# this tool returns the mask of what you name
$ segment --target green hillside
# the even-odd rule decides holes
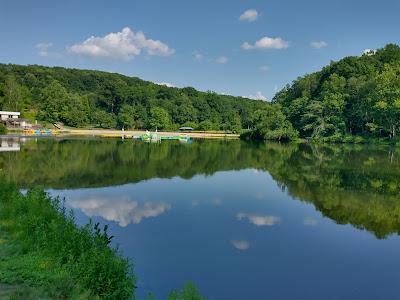
[[[337,62],[333,62],[318,72],[299,78],[276,94],[272,102],[280,105],[284,114],[301,136],[318,140],[333,141],[353,141],[355,136],[359,136],[360,141],[364,138],[376,138],[395,139],[400,129],[400,46],[390,44],[376,51],[371,51],[360,56],[347,57]]]
[[[117,74],[98,71],[71,69],[59,67],[47,67],[35,65],[24,66],[8,64],[0,64],[0,108],[4,110],[18,110],[24,112],[25,117],[50,122],[64,122],[67,126],[80,127],[91,125],[104,128],[175,129],[180,126],[185,125],[204,130],[227,130],[237,132],[250,126],[250,117],[254,111],[268,105],[264,102],[226,95],[220,95],[213,92],[200,92],[191,87],[181,88],[173,88],[155,84],[135,77],[130,77]]]

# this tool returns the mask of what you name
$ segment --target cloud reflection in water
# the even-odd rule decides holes
[[[241,251],[245,251],[249,249],[250,245],[248,241],[244,240],[232,240],[231,242],[233,246],[237,249]]]
[[[114,199],[108,198],[82,198],[78,199],[73,199],[68,201],[69,206],[75,209],[80,209],[89,217],[100,216],[109,221],[116,221],[121,227],[125,227],[131,223],[138,224],[145,218],[157,217],[171,208],[171,205],[166,203],[159,203],[145,202],[142,204],[136,201],[132,201],[127,198]]]
[[[238,213],[236,217],[238,221],[241,221],[247,219],[249,223],[250,223],[257,226],[272,226],[277,224],[280,223],[281,219],[279,217],[275,216],[262,215],[252,214],[242,213]]]

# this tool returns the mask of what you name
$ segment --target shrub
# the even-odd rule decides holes
[[[3,135],[7,133],[7,129],[5,125],[1,123],[0,124],[0,135]]]
[[[46,270],[45,274],[52,274],[53,269],[58,269],[70,276],[61,277],[65,279],[71,277],[73,281],[59,286],[67,295],[70,290],[68,286],[81,286],[89,291],[93,296],[105,299],[127,299],[133,297],[135,278],[132,273],[132,268],[128,260],[122,257],[117,249],[110,246],[111,238],[107,232],[107,225],[102,230],[99,225],[91,222],[83,227],[77,227],[72,212],[67,213],[64,203],[58,198],[52,198],[42,190],[38,189],[29,190],[25,195],[20,193],[16,186],[0,178],[0,225],[21,248],[21,253],[30,257],[39,257],[31,260],[31,264],[38,264]],[[52,286],[64,280],[55,280],[59,277],[52,275],[48,278],[39,274],[44,271],[32,266],[32,271],[27,273],[24,278],[31,278],[33,282],[41,280],[45,282],[52,281]],[[40,258],[43,262],[39,263]]]

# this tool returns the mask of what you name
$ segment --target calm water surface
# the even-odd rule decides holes
[[[123,253],[132,259],[138,279],[138,295],[141,299],[150,291],[159,299],[165,299],[170,289],[179,288],[188,280],[193,281],[208,299],[398,299],[400,294],[400,149],[380,146],[319,146],[264,144],[253,144],[236,141],[194,141],[191,145],[165,141],[161,144],[148,144],[131,141],[90,139],[61,139],[17,140],[2,142],[0,149],[0,170],[24,188],[37,185],[43,186],[52,194],[65,197],[67,205],[74,210],[79,224],[84,224],[91,218],[98,222],[110,224],[110,233],[115,236],[114,243],[119,244]]]

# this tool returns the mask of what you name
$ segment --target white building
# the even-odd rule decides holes
[[[7,121],[9,119],[18,119],[20,116],[20,112],[1,111],[0,112],[0,117],[1,121]]]

